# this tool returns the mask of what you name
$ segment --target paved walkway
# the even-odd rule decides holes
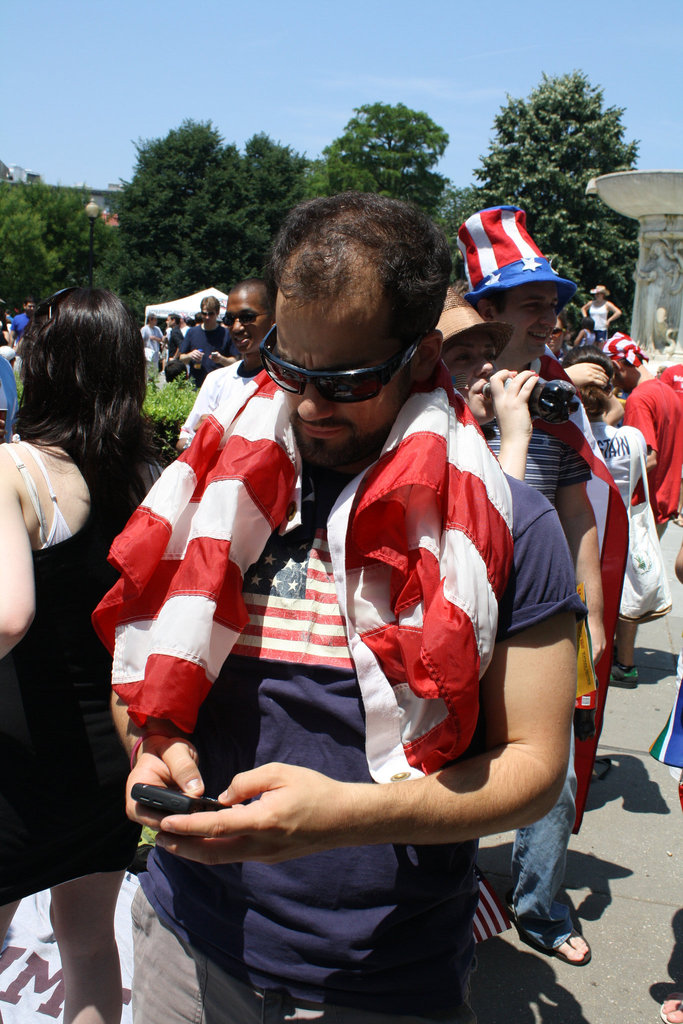
[[[644,1024],[659,1021],[659,1006],[669,991],[683,988],[683,823],[676,785],[667,768],[650,757],[647,750],[667,720],[675,692],[675,673],[683,626],[683,587],[673,576],[673,564],[683,537],[683,530],[669,524],[661,541],[674,597],[671,615],[640,627],[635,645],[640,678],[637,690],[610,688],[598,757],[610,757],[612,768],[602,781],[593,781],[580,834],[572,838],[568,857],[566,893],[580,928],[592,947],[592,963],[580,969],[534,952],[519,941],[514,929],[479,946],[479,968],[473,980],[473,1002],[480,1024]],[[512,833],[504,833],[482,841],[480,864],[501,895],[508,889]]]

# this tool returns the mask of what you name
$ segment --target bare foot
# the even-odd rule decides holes
[[[588,944],[578,932],[574,931],[567,940],[558,947],[554,947],[554,954],[569,963],[576,964],[582,964],[590,959],[590,948]]]
[[[664,1002],[661,1008],[660,1015],[665,1024],[683,1024],[683,993],[677,992],[672,992]]]

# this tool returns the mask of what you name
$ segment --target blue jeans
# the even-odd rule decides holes
[[[567,850],[575,818],[576,775],[574,769],[574,739],[572,731],[568,772],[558,801],[549,813],[538,821],[517,831],[512,855],[513,902],[518,923],[535,941],[548,948],[556,948],[568,939],[573,927],[568,906],[558,902],[555,898],[564,880]]]

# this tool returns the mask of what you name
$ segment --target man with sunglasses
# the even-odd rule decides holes
[[[220,303],[216,297],[211,295],[204,298],[201,303],[202,323],[190,329],[185,336],[181,345],[179,359],[190,366],[190,377],[197,388],[200,388],[209,373],[221,366],[226,366],[237,360],[231,351],[230,335],[226,327],[219,323]]]
[[[235,361],[226,367],[220,368],[206,377],[191,411],[181,430],[176,448],[180,453],[189,446],[201,422],[217,408],[232,389],[243,385],[263,369],[260,352],[260,345],[264,337],[273,325],[274,318],[271,310],[265,282],[257,278],[250,278],[236,284],[230,291],[224,320],[231,333],[232,343],[241,357],[240,362]]]
[[[96,612],[96,626],[110,647],[116,634],[115,713],[133,764],[130,781],[219,796],[226,809],[182,817],[156,815],[128,796],[129,815],[162,828],[134,907],[136,938],[134,1019],[145,1024],[202,1017],[207,1024],[311,1019],[359,1024],[475,1021],[467,1002],[477,891],[473,870],[476,837],[531,820],[552,805],[565,770],[574,682],[574,615],[564,610],[574,585],[560,574],[547,584],[538,621],[518,634],[498,621],[498,606],[513,596],[511,502],[505,478],[440,361],[441,336],[437,329],[451,262],[445,237],[425,216],[403,203],[372,195],[349,193],[302,203],[289,214],[274,246],[267,277],[277,321],[260,346],[266,370],[204,422],[190,448],[166,473],[112,551],[124,577]]]

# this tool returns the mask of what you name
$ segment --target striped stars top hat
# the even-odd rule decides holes
[[[526,211],[514,206],[499,206],[486,209],[472,215],[460,228],[458,234],[458,245],[464,259],[470,290],[465,297],[474,307],[480,299],[494,292],[504,291],[533,282],[551,282],[556,285],[558,296],[557,312],[564,307],[578,289],[575,283],[559,277],[526,230]]]

